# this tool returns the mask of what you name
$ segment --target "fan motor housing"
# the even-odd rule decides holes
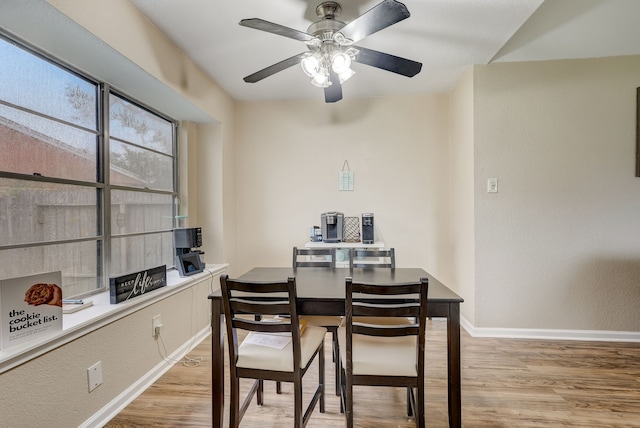
[[[326,1],[317,6],[316,13],[320,20],[313,23],[308,27],[307,33],[322,39],[331,38],[332,34],[338,31],[345,26],[345,23],[334,18],[340,15],[342,9],[338,3],[330,1]],[[324,35],[328,33],[328,37]]]
[[[341,12],[341,7],[338,3],[331,1],[327,1],[320,4],[316,7],[316,14],[319,18],[328,19],[335,19],[335,17],[339,16]]]
[[[345,26],[345,23],[341,21],[333,19],[325,19],[313,23],[308,27],[307,33],[320,38],[323,39],[323,35],[329,33],[329,37],[330,39],[332,34],[338,31]]]

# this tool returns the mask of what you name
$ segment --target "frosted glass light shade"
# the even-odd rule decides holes
[[[339,74],[343,73],[350,69],[351,59],[349,55],[343,52],[339,52],[334,54],[331,61],[333,71]]]
[[[301,66],[305,74],[310,77],[315,78],[318,73],[320,66],[319,61],[317,57],[313,55],[305,56],[301,61]]]
[[[331,84],[329,80],[327,75],[324,73],[320,72],[316,74],[316,75],[311,82],[314,86],[325,88],[329,86]]]
[[[347,70],[343,72],[338,74],[341,85],[342,84],[356,73],[353,70],[349,68]]]

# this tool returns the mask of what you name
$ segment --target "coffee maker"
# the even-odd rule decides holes
[[[184,254],[192,252],[197,252],[201,254],[205,254],[201,251],[192,249],[202,247],[202,231],[201,227],[194,227],[192,228],[182,228],[174,229],[174,245],[176,249],[176,255]]]
[[[362,213],[362,244],[374,244],[374,218],[373,213]]]
[[[337,243],[342,242],[343,236],[343,228],[344,214],[339,212],[327,212],[322,214],[321,215],[321,225],[323,242],[330,243]]]

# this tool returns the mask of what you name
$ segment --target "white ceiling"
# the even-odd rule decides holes
[[[640,0],[403,0],[412,16],[358,42],[362,46],[423,63],[422,71],[412,79],[361,64],[353,64],[356,75],[343,85],[344,98],[369,97],[398,94],[449,92],[470,65],[502,61],[524,61],[640,54]],[[296,65],[256,83],[244,83],[243,77],[306,50],[303,42],[237,25],[242,18],[259,18],[304,32],[316,18],[315,8],[322,0],[142,0],[130,0],[142,12],[235,99],[247,101],[274,99],[324,99],[324,91],[311,85],[301,69]],[[342,13],[338,19],[349,22],[376,5],[381,0],[338,0],[342,7]]]

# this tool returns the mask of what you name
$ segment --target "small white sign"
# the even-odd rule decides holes
[[[339,191],[354,191],[354,179],[353,172],[349,171],[341,171],[339,174]]]

